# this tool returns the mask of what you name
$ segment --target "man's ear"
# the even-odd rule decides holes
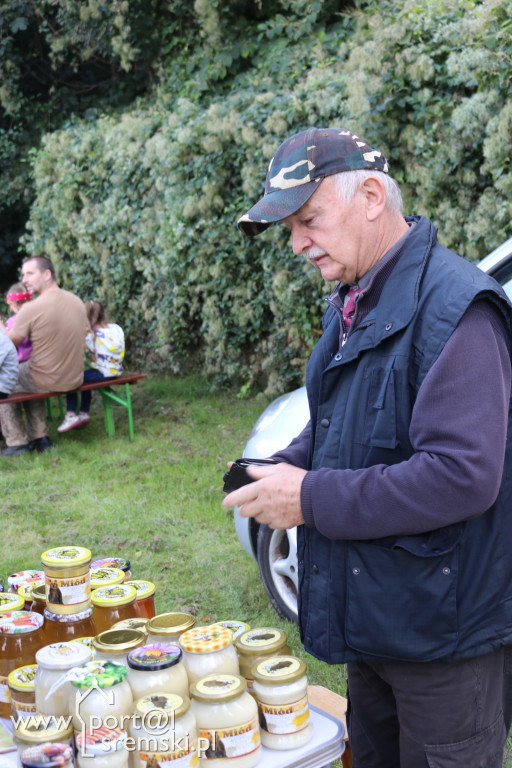
[[[386,204],[386,188],[381,178],[377,175],[373,175],[365,178],[361,186],[361,190],[365,196],[366,214],[368,221],[375,221],[381,215],[385,208]]]

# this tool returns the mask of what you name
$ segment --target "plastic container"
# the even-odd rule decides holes
[[[31,746],[22,751],[20,757],[21,768],[73,768],[74,764],[72,747],[65,743],[48,742]]]
[[[127,655],[133,650],[144,644],[146,637],[144,631],[133,629],[110,629],[97,635],[93,640],[93,646],[95,650],[95,660],[104,660],[117,661],[126,664]]]
[[[313,727],[310,719],[308,706],[306,665],[304,661],[292,656],[275,656],[258,663],[252,668],[253,689],[258,705],[261,739],[264,746],[276,750],[285,750],[298,748],[307,743],[313,736]]]
[[[31,569],[17,572],[7,577],[8,591],[15,593],[17,593],[20,587],[25,584],[37,584],[44,583],[45,577],[44,571]]]
[[[98,634],[106,630],[111,629],[114,624],[125,619],[139,617],[138,607],[135,601],[136,597],[136,591],[134,587],[127,586],[126,584],[120,584],[112,587],[105,587],[95,590],[92,594],[91,598],[93,605],[93,615],[97,633]]]
[[[215,674],[204,677],[191,685],[191,708],[197,722],[201,746],[200,750],[201,766],[212,766],[229,764],[230,768],[251,768],[257,764],[261,754],[261,746],[257,704],[252,696],[247,692],[245,679],[239,675],[221,674]]]
[[[38,714],[35,701],[35,678],[38,666],[37,664],[32,664],[17,668],[10,673],[8,677],[8,685],[11,701],[11,715],[14,719],[27,717]]]
[[[103,726],[98,728],[81,731],[76,737],[76,746],[77,752],[76,757],[78,768],[124,768],[128,768],[130,755],[127,746],[128,735],[126,730],[121,728],[111,728]]]
[[[149,645],[144,645],[128,653],[127,662],[128,667],[127,674],[127,679],[132,691],[135,700],[160,692],[175,693],[185,698],[189,698],[189,680],[182,658],[182,652],[178,645],[157,643]]]
[[[36,661],[38,665],[35,681],[35,696],[36,708],[40,713],[45,715],[66,716],[70,714],[69,705],[69,697],[72,689],[70,683],[65,680],[66,672],[91,660],[92,654],[89,648],[81,643],[71,642],[65,642],[46,645],[36,653]]]
[[[13,611],[0,614],[0,717],[9,717],[11,713],[10,693],[8,686],[8,676],[14,669],[35,663],[35,654],[44,643],[44,637],[42,629],[43,617],[38,613],[23,611]]]
[[[135,587],[136,591],[136,602],[139,608],[140,616],[143,618],[152,619],[155,615],[155,606],[154,602],[155,586],[152,582],[141,580],[127,581],[126,584]]]
[[[181,634],[193,628],[196,624],[196,620],[191,614],[182,612],[169,612],[167,613],[159,614],[149,620],[146,626],[148,634],[148,642],[177,643]]]
[[[39,715],[36,716],[20,723],[13,725],[13,738],[20,758],[24,750],[32,746],[44,744],[48,742],[64,744],[73,749],[73,729],[71,723],[67,724],[62,718],[56,718]]]
[[[113,567],[121,569],[125,575],[124,582],[131,580],[132,576],[130,568],[130,561],[126,559],[114,556],[115,557],[107,557],[96,559],[91,563],[91,568],[102,567]]]
[[[0,615],[3,613],[13,611],[25,610],[25,602],[24,598],[20,596],[16,593],[8,592],[2,592],[0,595]]]
[[[100,723],[109,727],[123,727],[133,709],[133,698],[130,687],[126,679],[127,669],[125,665],[117,662],[93,660],[69,672],[69,679],[74,689],[70,694],[69,705],[73,721],[73,726],[76,731],[100,727]]]
[[[101,587],[112,586],[125,582],[125,574],[120,568],[108,567],[91,567],[90,572],[90,579],[91,591]]]
[[[92,608],[89,608],[84,611],[74,614],[53,614],[47,609],[44,610],[44,620],[45,618],[44,631],[46,644],[71,641],[84,636],[96,636],[96,630]]]
[[[48,550],[41,555],[41,559],[45,572],[46,597],[47,609],[54,614],[69,614],[80,613],[89,608],[91,594],[89,569],[91,558],[91,551],[83,547],[63,546]]]
[[[170,765],[182,768],[196,768],[199,764],[197,749],[197,728],[195,718],[190,710],[190,698],[164,692],[160,692],[155,695],[139,699],[135,705],[133,718],[129,726],[130,735],[136,745],[135,762],[141,768],[152,768],[158,765],[164,766]],[[164,714],[167,725],[162,722]]]
[[[276,628],[268,627],[253,628],[239,636],[235,642],[235,647],[239,657],[240,672],[246,680],[248,689],[252,694],[253,686],[251,671],[256,663],[276,655],[291,655],[291,651],[287,643],[287,637],[285,632]]]
[[[179,639],[179,644],[183,652],[183,658],[190,685],[200,678],[213,673],[239,674],[240,670],[237,654],[233,645],[233,635],[230,630],[215,624],[206,626],[196,627],[182,634]]]

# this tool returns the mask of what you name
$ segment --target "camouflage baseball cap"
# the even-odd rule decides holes
[[[340,172],[362,169],[388,172],[387,160],[382,153],[373,149],[361,139],[350,131],[329,128],[325,129],[312,128],[296,134],[284,142],[279,148],[270,162],[267,173],[264,197],[237,221],[238,227],[244,234],[254,236],[265,230],[270,224],[280,221],[298,210],[311,196],[325,177]]]

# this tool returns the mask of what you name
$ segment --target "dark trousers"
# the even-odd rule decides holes
[[[352,662],[348,664],[348,733],[353,755],[353,768],[501,768],[505,743],[511,716],[511,690],[510,649],[501,649],[483,657],[451,663],[434,662],[418,663],[368,663]]]
[[[106,380],[116,377],[106,377],[96,369],[90,368],[84,371],[84,376],[83,383]],[[86,391],[81,393],[80,411],[88,413],[90,409],[92,392],[90,391]],[[67,393],[66,403],[67,411],[74,412],[76,411],[77,403],[77,393]]]

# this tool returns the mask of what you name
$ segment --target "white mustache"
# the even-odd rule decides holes
[[[322,249],[317,247],[313,247],[305,250],[301,253],[306,260],[310,261],[315,258],[326,255],[326,252]]]

